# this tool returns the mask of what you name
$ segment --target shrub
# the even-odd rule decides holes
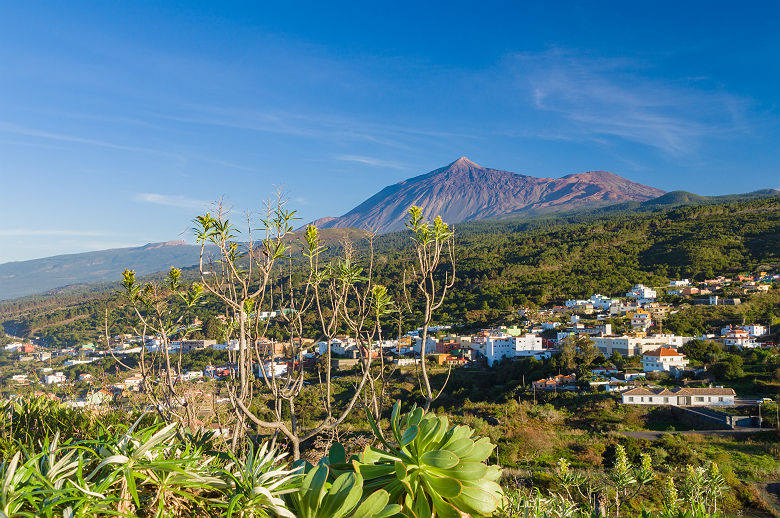
[[[386,440],[375,422],[369,417],[372,428],[386,449],[367,447],[363,453],[353,459],[351,466],[365,481],[366,491],[385,490],[389,495],[389,501],[402,505],[405,514],[428,518],[433,513],[442,518],[459,518],[465,513],[476,517],[493,515],[503,498],[503,491],[498,482],[502,473],[497,465],[490,466],[485,463],[495,447],[487,438],[475,438],[472,428],[465,426],[450,427],[446,417],[440,417],[416,407],[402,417],[400,413],[400,401],[393,408],[390,425],[395,445]],[[342,458],[334,458],[335,465],[348,470],[351,465],[339,462]]]

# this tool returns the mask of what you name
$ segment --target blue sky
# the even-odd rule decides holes
[[[589,170],[605,170],[667,190],[683,189],[707,195],[780,187],[780,59],[780,3],[763,1],[736,8],[734,2],[571,2],[389,3],[287,2],[25,2],[0,4],[0,262],[182,238],[191,218],[220,196],[239,211],[256,210],[281,185],[304,221],[328,215],[341,215],[384,186],[437,168],[465,155],[481,165],[537,176],[556,177]]]

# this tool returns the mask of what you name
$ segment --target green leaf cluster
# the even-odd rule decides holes
[[[503,491],[498,483],[502,472],[498,466],[485,464],[495,447],[486,437],[478,438],[469,426],[450,426],[447,417],[426,413],[417,406],[402,417],[398,401],[393,408],[390,424],[395,444],[384,439],[375,422],[368,416],[376,435],[382,442],[386,449],[367,447],[354,463],[358,473],[364,477],[366,490],[384,489],[390,494],[390,501],[402,503],[404,512],[408,517],[425,518],[433,516],[459,518],[464,513],[474,516],[492,516],[503,498]]]

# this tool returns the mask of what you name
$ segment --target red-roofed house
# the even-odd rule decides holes
[[[641,360],[644,372],[664,371],[671,372],[671,371],[684,369],[689,363],[688,359],[681,353],[672,348],[666,347],[660,347],[658,349],[644,353]]]
[[[622,392],[622,404],[654,405],[695,406],[729,406],[734,405],[734,399],[736,395],[733,389],[720,387],[710,388],[677,388],[672,390],[664,388],[649,388],[639,387]]]
[[[723,335],[723,343],[728,346],[732,345],[740,348],[750,348],[757,347],[758,345],[754,338],[746,331],[742,329],[733,329]]]
[[[563,385],[572,384],[576,382],[576,377],[574,374],[568,375],[562,375],[560,374],[553,377],[535,381],[533,383],[534,388],[538,390],[553,390]]]

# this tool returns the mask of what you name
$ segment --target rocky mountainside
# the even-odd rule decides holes
[[[447,166],[385,188],[343,216],[336,218],[323,218],[313,223],[323,228],[354,227],[386,232],[403,229],[407,209],[413,205],[419,205],[426,215],[441,215],[444,220],[451,223],[483,219],[530,215],[599,207],[629,201],[644,201],[663,195],[664,191],[637,183],[605,171],[595,171],[568,175],[558,179],[535,177],[479,166],[464,156]]]

